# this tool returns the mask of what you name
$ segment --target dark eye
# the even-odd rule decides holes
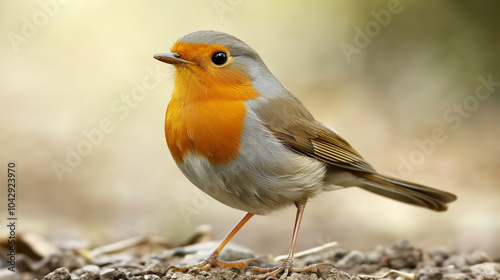
[[[218,66],[220,66],[226,63],[228,59],[228,54],[222,51],[218,51],[213,54],[211,59],[214,64]]]

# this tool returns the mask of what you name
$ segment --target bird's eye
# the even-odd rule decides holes
[[[222,51],[217,51],[219,52],[216,52],[212,55],[211,60],[216,66],[220,66],[225,64],[227,62],[228,58],[228,57],[227,53]]]

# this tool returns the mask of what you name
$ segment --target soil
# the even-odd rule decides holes
[[[216,246],[215,242],[197,242],[204,239],[199,236],[190,239],[191,245],[165,249],[172,245],[153,238],[142,237],[93,249],[58,249],[39,260],[35,259],[37,251],[44,251],[31,244],[24,244],[34,247],[22,254],[17,254],[16,273],[9,271],[4,259],[0,273],[0,279],[25,280],[29,279],[58,280],[69,280],[73,279],[84,280],[165,280],[169,279],[188,280],[217,279],[246,279],[251,273],[235,269],[210,268],[206,271],[182,272],[165,272],[169,266],[195,262],[203,259]],[[447,248],[417,248],[406,240],[401,240],[391,246],[377,246],[369,252],[363,252],[331,244],[325,248],[318,248],[294,260],[294,267],[325,263],[330,265],[320,265],[316,272],[291,273],[285,278],[292,280],[343,279],[414,279],[423,280],[458,279],[500,279],[500,260],[492,258],[480,251],[465,253],[457,253]],[[221,259],[232,260],[255,257],[249,249],[230,243],[221,255]],[[268,256],[257,256],[262,266],[269,267],[277,266],[280,262],[275,262]]]

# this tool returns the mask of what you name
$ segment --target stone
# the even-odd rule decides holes
[[[100,280],[115,280],[126,279],[126,274],[122,271],[118,270],[114,268],[105,268],[107,269],[102,269],[100,273]]]
[[[154,259],[147,261],[145,265],[145,270],[150,272],[157,273],[163,273],[166,271],[166,267],[158,260]]]
[[[385,252],[388,259],[389,265],[390,267],[395,269],[408,268],[415,268],[422,259],[422,251],[413,247],[408,240],[402,239],[392,246],[388,248]]]
[[[43,279],[44,280],[71,280],[71,275],[69,271],[66,267],[62,267],[56,269],[52,272],[46,275]]]
[[[465,259],[468,265],[473,265],[487,262],[491,262],[491,259],[487,256],[485,252],[477,251],[474,252],[466,256]]]
[[[355,250],[353,250],[343,257],[342,259],[338,261],[336,265],[342,268],[347,269],[351,268],[365,261],[365,257],[363,253],[359,251]]]
[[[475,277],[486,276],[490,276],[494,277],[498,279],[500,278],[500,263],[486,262],[487,263],[482,263],[474,265],[470,267],[471,272]]]
[[[461,254],[459,255],[455,255],[451,256],[443,262],[443,266],[452,266],[458,268],[464,267],[467,266],[467,263],[465,255]]]

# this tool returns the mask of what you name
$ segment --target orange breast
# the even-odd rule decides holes
[[[213,164],[227,163],[237,157],[241,144],[240,142],[246,113],[245,100],[255,98],[259,95],[251,86],[250,80],[240,71],[235,69],[224,72],[221,79],[220,73],[209,73],[199,70],[188,69],[183,67],[177,67],[175,75],[174,91],[166,113],[165,126],[165,133],[168,146],[173,157],[178,163],[182,163],[186,154],[193,152],[208,159]]]

